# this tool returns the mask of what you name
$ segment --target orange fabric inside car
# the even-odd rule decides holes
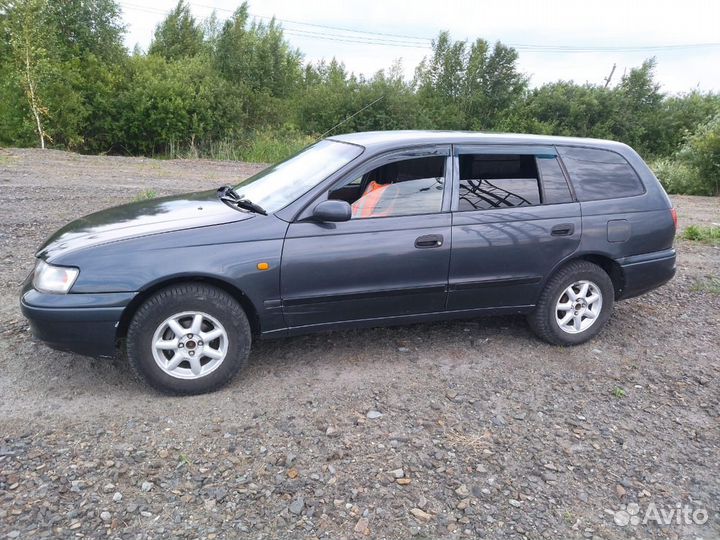
[[[383,186],[379,183],[373,180],[374,181],[370,181],[366,187],[366,188],[363,193],[363,195],[365,195],[372,191],[381,187]]]
[[[360,198],[352,204],[352,217],[363,218],[372,217],[376,217],[383,214],[376,212],[376,207],[381,200],[384,194],[391,184],[382,185],[375,181],[371,181],[367,186],[362,197]]]

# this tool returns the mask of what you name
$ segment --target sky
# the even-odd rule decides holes
[[[370,75],[400,59],[407,78],[411,78],[415,67],[430,51],[430,40],[442,30],[448,30],[454,39],[501,41],[518,49],[520,70],[529,75],[532,87],[559,80],[573,80],[578,83],[603,83],[615,64],[613,83],[626,71],[652,56],[657,58],[656,78],[666,93],[681,93],[693,90],[720,91],[720,0],[604,0],[600,2],[584,2],[580,0],[447,0],[430,2],[426,0],[250,0],[250,13],[262,20],[275,16],[282,24],[289,42],[303,52],[305,62],[335,57],[344,62],[348,70],[359,74]],[[146,51],[155,27],[176,4],[176,0],[118,0],[127,26],[126,45],[131,49],[137,44]],[[192,11],[197,20],[205,19],[215,9],[219,19],[228,18],[241,0],[188,0]]]

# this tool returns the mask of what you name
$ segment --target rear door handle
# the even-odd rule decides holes
[[[574,224],[560,224],[552,227],[551,230],[551,235],[556,236],[568,236],[574,233]]]
[[[415,247],[420,249],[425,248],[433,248],[442,246],[444,239],[442,235],[434,234],[429,235],[425,235],[418,237],[415,241]]]

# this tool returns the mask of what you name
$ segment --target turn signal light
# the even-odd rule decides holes
[[[266,262],[261,262],[257,264],[257,269],[261,271],[268,270],[270,267],[268,263]]]

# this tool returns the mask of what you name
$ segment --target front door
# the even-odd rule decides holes
[[[283,250],[281,268],[281,288],[284,317],[289,328],[346,321],[398,317],[444,310],[447,296],[446,290],[451,248],[450,182],[445,181],[450,175],[449,147],[434,147],[382,156],[362,165],[309,206],[326,199],[342,199],[351,204],[353,217],[348,222],[326,223],[314,221],[305,214],[289,226]]]
[[[574,200],[554,147],[484,146],[455,147],[455,158],[459,175],[453,210],[452,236],[453,252],[449,277],[448,310],[527,306],[534,304],[539,293],[542,279],[560,262],[577,249],[581,233],[580,205]]]

